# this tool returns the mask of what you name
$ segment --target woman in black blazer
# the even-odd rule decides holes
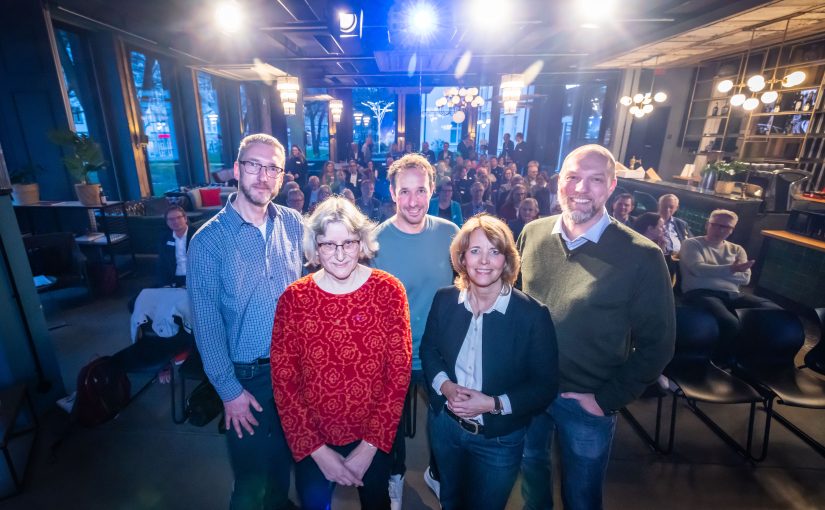
[[[548,406],[556,395],[558,386],[558,358],[555,330],[547,307],[512,287],[520,268],[520,261],[510,229],[500,220],[489,215],[479,215],[468,220],[452,242],[450,249],[452,265],[458,275],[455,286],[440,289],[434,298],[420,347],[420,357],[428,387],[430,407],[428,421],[430,444],[440,470],[440,500],[443,509],[504,509],[519,470],[526,428],[533,416]]]

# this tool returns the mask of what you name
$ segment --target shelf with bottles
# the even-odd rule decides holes
[[[797,161],[803,141],[803,137],[775,137],[745,138],[742,142],[742,149],[740,159],[747,161],[790,160]]]
[[[792,115],[753,115],[749,121],[746,131],[746,136],[761,136],[772,137],[777,136],[804,137],[808,130],[810,124],[811,116],[810,112],[800,112]]]

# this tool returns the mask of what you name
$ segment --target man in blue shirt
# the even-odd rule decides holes
[[[256,134],[245,137],[240,144],[238,158],[234,165],[234,174],[239,183],[240,192],[232,195],[225,207],[196,233],[190,244],[188,258],[188,291],[192,305],[196,343],[203,359],[205,373],[224,402],[228,449],[235,479],[230,509],[264,508],[269,509],[291,508],[288,496],[292,460],[275,407],[270,374],[269,355],[276,304],[284,289],[301,275],[303,233],[300,215],[296,211],[272,203],[283,182],[285,152],[281,143],[269,135]]]

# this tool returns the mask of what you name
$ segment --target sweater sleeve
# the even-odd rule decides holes
[[[374,399],[373,408],[369,415],[363,439],[389,454],[392,447],[398,427],[411,376],[412,342],[409,308],[405,291],[401,283],[395,280],[389,290],[378,298],[379,304],[384,306],[386,313],[383,333],[386,340],[386,347],[383,360],[383,377]]]
[[[286,440],[296,462],[302,460],[324,444],[322,436],[315,426],[308,408],[300,396],[303,385],[301,362],[302,352],[302,335],[300,328],[302,321],[294,318],[295,301],[290,286],[282,295],[279,300],[274,321],[270,353],[271,371],[274,396]]]
[[[731,264],[718,264],[713,261],[707,261],[702,253],[702,246],[696,238],[687,240],[682,244],[682,248],[679,255],[680,259],[680,267],[682,267],[694,276],[702,278],[710,277],[715,278],[725,278],[732,275],[731,268]]]
[[[673,356],[675,345],[675,305],[669,275],[664,258],[652,249],[644,251],[646,255],[636,268],[636,285],[630,306],[630,322],[633,347],[626,361],[611,379],[595,392],[596,401],[605,412],[617,411],[638,397],[650,383],[656,380]]]

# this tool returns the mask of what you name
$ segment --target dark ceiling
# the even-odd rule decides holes
[[[392,87],[498,83],[500,73],[522,72],[532,65],[540,81],[586,73],[605,73],[591,68],[609,57],[770,2],[764,1],[654,0],[615,0],[617,11],[610,19],[598,21],[599,28],[582,28],[581,24],[596,19],[589,13],[580,16],[577,6],[582,0],[428,0],[438,11],[438,28],[426,45],[412,40],[405,28],[406,10],[413,2],[380,0],[347,2],[316,0],[236,0],[247,14],[243,30],[230,36],[220,32],[214,22],[215,0],[65,0],[51,4],[53,10],[74,12],[193,56],[193,64],[228,65],[251,64],[256,58],[300,78],[305,87],[385,86]],[[359,13],[364,10],[360,36],[344,38],[339,30],[337,13],[342,11]],[[502,14],[476,7],[480,4],[503,4]],[[467,67],[457,78],[456,69]]]

